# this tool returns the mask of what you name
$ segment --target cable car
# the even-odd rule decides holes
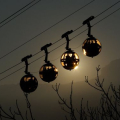
[[[91,27],[93,26],[90,25],[90,21],[94,19],[94,16],[92,16],[90,17],[83,22],[83,25],[87,24],[88,28],[88,37],[83,43],[82,48],[83,54],[89,57],[93,57],[98,55],[101,51],[102,46],[99,40],[92,36],[94,35],[91,35]]]
[[[46,82],[50,82],[56,79],[58,75],[58,70],[53,64],[49,62],[49,63],[44,64],[40,69],[39,74],[40,78],[44,81]]]
[[[47,44],[40,49],[45,51],[45,60],[44,60],[46,64],[45,64],[40,68],[39,73],[40,78],[44,81],[49,83],[50,82],[54,81],[57,77],[58,75],[58,69],[51,63],[49,63],[51,62],[47,60],[48,58],[48,54],[47,47],[51,46],[53,44],[52,43],[48,44]]]
[[[20,86],[23,92],[28,93],[34,92],[36,90],[38,86],[38,82],[36,78],[29,72],[28,71],[28,67],[29,63],[28,65],[28,59],[32,57],[32,55],[29,55],[27,56],[21,59],[23,60],[20,61],[25,62],[26,67],[25,71],[26,75],[23,76],[20,81]]]
[[[61,64],[65,69],[70,70],[74,69],[78,66],[79,62],[79,57],[74,51],[70,50],[67,51],[62,54],[62,55],[60,60]]]
[[[31,74],[26,74],[28,75],[23,76],[20,81],[20,86],[23,91],[23,92],[28,93],[34,92],[37,88],[38,84],[38,82],[36,78]]]
[[[87,38],[83,43],[82,48],[83,54],[89,57],[93,57],[98,55],[101,51],[101,45],[100,41],[93,37],[89,37],[91,38]]]
[[[79,64],[79,56],[76,54],[78,53],[76,53],[72,50],[71,49],[70,47],[69,49],[69,40],[70,42],[68,35],[72,33],[74,31],[72,30],[70,31],[68,31],[62,35],[62,39],[63,38],[65,37],[67,42],[66,47],[66,49],[67,51],[63,53],[60,60],[61,64],[64,68],[68,70],[72,70],[76,68],[77,68],[77,67]]]

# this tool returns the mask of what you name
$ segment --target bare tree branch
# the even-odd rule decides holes
[[[28,93],[24,93],[24,94],[26,98],[27,108],[29,109],[30,115],[32,120],[34,120],[36,119],[33,119],[32,110],[31,109],[31,105],[28,98]]]

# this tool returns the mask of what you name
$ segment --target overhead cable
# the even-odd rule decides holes
[[[75,11],[64,18],[54,24],[43,31],[36,35],[32,38],[28,40],[14,49],[9,52],[1,57],[0,58],[1,59],[2,59],[10,54],[23,46],[33,40],[39,36],[52,28],[63,21],[68,18],[82,9],[93,2],[94,1],[96,0],[92,0],[92,1],[83,6]],[[0,26],[1,27],[4,25]],[[39,0],[39,1],[40,1],[41,0]],[[16,15],[16,17],[17,17],[17,16]],[[6,24],[6,23],[5,22],[5,24]]]
[[[117,3],[114,4],[100,13],[94,17],[96,18],[108,10],[115,5],[119,3],[118,2],[120,2],[119,0]],[[22,63],[23,62],[20,62],[7,69],[0,73],[1,74],[2,74],[15,67]],[[59,39],[52,44],[53,45],[57,43],[58,42],[64,38],[61,38]],[[81,27],[76,28],[73,32],[74,32],[83,27],[83,25],[79,26]],[[41,51],[36,52],[38,53],[33,54],[33,56],[35,56],[41,52]],[[87,28],[86,30],[82,31],[84,32],[88,30]],[[116,12],[120,9],[115,10],[117,11],[113,11]],[[113,14],[112,12],[111,14]],[[104,17],[103,19],[105,19]],[[98,22],[100,22],[99,20]],[[110,15],[110,14],[109,13],[109,15]],[[107,16],[106,15],[106,17],[107,17]],[[102,19],[101,18],[101,20],[102,20]],[[94,26],[94,25],[93,24],[93,26]],[[80,34],[81,34],[81,33],[80,32]],[[74,39],[74,38],[73,37],[73,39]]]
[[[0,22],[1,25],[3,23],[18,13],[22,10],[27,7],[35,1],[36,0],[33,0],[26,5],[17,11],[15,12],[11,15],[6,18]]]
[[[33,4],[32,5],[28,7],[24,10],[15,16],[12,17],[12,18],[1,25],[0,24],[0,29],[2,27],[17,17],[29,9],[35,5],[42,0],[39,0]],[[1,58],[0,57],[0,59],[1,59]]]
[[[114,11],[105,17],[100,20],[94,24],[93,23],[93,27],[107,18],[113,14],[120,10],[120,8],[118,8],[118,9]],[[19,69],[6,76],[1,79],[0,80],[1,81],[15,73],[19,71],[25,67],[26,66],[22,67]],[[71,37],[70,41],[77,37],[89,29],[85,29],[85,30],[81,32],[72,38]],[[64,43],[55,48],[48,53],[50,53],[54,51],[59,48],[67,42],[64,42]],[[34,63],[35,62],[45,56],[45,55],[42,56],[29,63],[30,64]]]

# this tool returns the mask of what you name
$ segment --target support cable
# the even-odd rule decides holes
[[[15,67],[22,63],[23,62],[20,62],[7,69],[0,73],[1,74],[2,74]],[[98,14],[95,18],[96,18],[108,10],[115,5],[119,3],[118,2],[120,2],[119,0],[117,3],[114,4],[102,12]],[[98,22],[100,22],[106,18],[108,17],[115,12],[116,12],[120,9],[118,9],[116,10],[107,16],[102,19],[96,23],[92,25],[95,26],[93,25],[98,24]],[[64,38],[60,38],[60,39],[53,43],[52,45],[56,44],[58,42]],[[81,28],[82,26],[83,28],[83,25],[77,28],[72,32],[74,32]],[[41,52],[41,51],[36,52],[38,53],[33,54],[33,56],[35,56]],[[83,30],[85,31],[81,31],[84,32],[88,30],[88,29]],[[80,32],[80,34],[81,34],[81,33]],[[78,35],[79,35],[79,34],[78,33]],[[76,36],[75,35],[75,37],[76,37]],[[73,38],[74,40],[74,37]]]
[[[110,16],[116,12],[120,10],[120,8],[118,8],[118,9],[114,11],[105,17],[100,20],[94,24],[93,25],[92,27],[96,25],[102,21]],[[15,65],[11,67],[0,73],[1,74],[2,74],[15,67],[22,63],[21,61],[20,63],[18,63]],[[72,40],[83,33],[89,29],[85,29],[85,30],[75,36],[71,39],[70,38],[70,42]],[[56,48],[49,52],[49,53],[55,50],[65,44],[66,44],[66,42],[62,44]],[[32,63],[43,57],[44,55],[38,58],[32,62],[30,63]],[[40,50],[39,52],[38,52],[32,55],[34,56],[41,52]],[[62,39],[63,38],[60,39],[52,44],[52,45],[56,43]],[[97,16],[98,16],[98,15],[97,14]],[[76,30],[76,29],[75,28],[75,30]],[[1,79],[0,78],[0,80],[1,80]]]
[[[0,25],[0,28],[2,28],[2,27],[14,19],[17,18],[17,17],[38,3],[38,2],[40,2],[41,0],[39,0],[33,4],[30,7],[29,4],[28,5],[26,5],[26,7],[25,6],[4,20],[0,22],[0,24],[2,24],[2,25]],[[29,6],[28,8],[26,8],[27,6]],[[22,9],[26,8],[25,10]],[[23,10],[22,12],[19,11]],[[10,20],[7,19],[11,18]],[[4,21],[8,20],[7,22]],[[17,14],[18,12],[19,14]],[[16,16],[14,16],[15,14]],[[4,24],[3,22],[5,22]],[[35,1],[35,0],[34,0]],[[20,12],[20,13],[19,12]],[[17,14],[17,15],[16,14]],[[14,17],[13,16],[14,16]],[[12,17],[12,18],[11,17]],[[3,24],[2,23],[3,23]],[[7,55],[7,54],[6,54]],[[5,55],[4,55],[5,56]],[[1,59],[1,58],[0,59]]]
[[[108,15],[97,22],[92,26],[94,26],[101,22],[113,14],[120,10],[120,8],[118,8],[118,9],[114,11]],[[19,71],[25,67],[24,65],[23,67],[22,67],[17,70],[6,76],[1,79],[0,80],[1,81],[15,73]],[[77,37],[89,29],[85,29],[85,30],[75,36],[71,39],[70,40],[70,41]],[[64,43],[60,45],[54,49],[49,52],[50,53],[57,49],[63,45],[67,43],[65,41]],[[44,55],[36,59],[29,64],[31,64],[42,58],[44,56],[46,55]]]
[[[33,40],[44,33],[52,28],[63,21],[68,18],[82,9],[93,2],[94,1],[96,0],[92,0],[92,1],[83,6],[75,11],[64,18],[54,24],[43,31],[36,35],[32,38],[28,40],[14,49],[9,52],[1,57],[0,58],[1,59],[2,59],[10,54],[23,46],[29,42]],[[41,0],[39,0],[39,1],[40,1]],[[16,17],[17,17],[17,16],[16,15]],[[1,27],[1,26],[0,25],[0,27]]]
[[[7,20],[15,15],[28,6],[34,2],[36,0],[34,0],[32,1],[17,11],[15,12],[11,15],[6,18],[0,22],[0,24],[1,24]]]

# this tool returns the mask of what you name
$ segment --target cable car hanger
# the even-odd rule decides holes
[[[45,46],[41,47],[41,51],[43,51],[44,49],[45,53],[45,60],[43,60],[47,63],[51,62],[49,61],[48,60],[48,53],[49,53],[47,49],[49,47],[53,44],[51,43],[47,44]]]
[[[23,62],[25,62],[26,68],[25,67],[25,72],[26,74],[30,74],[30,72],[28,72],[28,67],[29,63],[28,65],[28,59],[32,57],[32,54],[28,55],[20,60]]]
[[[87,24],[88,28],[88,34],[87,34],[89,38],[90,36],[90,38],[94,36],[92,35],[91,34],[91,27],[93,26],[90,25],[90,21],[94,19],[96,17],[92,16],[90,17],[83,22],[83,25]]]
[[[67,43],[66,46],[66,50],[71,50],[71,48],[69,48],[69,43],[70,39],[69,41],[69,36],[67,36],[73,32],[73,30],[70,31],[68,31],[62,35],[62,38],[66,38]]]

